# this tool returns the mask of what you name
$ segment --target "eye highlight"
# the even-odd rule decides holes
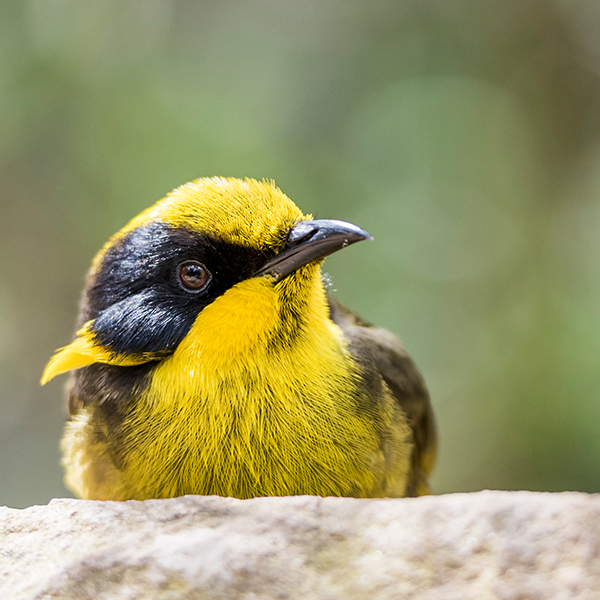
[[[177,268],[179,281],[182,287],[187,291],[195,293],[202,291],[211,280],[211,275],[207,268],[203,264],[198,261],[193,260],[189,260],[180,264]]]

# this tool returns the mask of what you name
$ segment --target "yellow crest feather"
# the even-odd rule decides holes
[[[92,272],[96,271],[106,251],[125,235],[137,228],[150,222],[162,222],[175,227],[182,227],[216,237],[227,242],[259,248],[275,248],[285,241],[279,238],[282,229],[291,227],[300,220],[311,219],[313,215],[304,215],[291,199],[284,194],[272,181],[259,181],[249,178],[243,179],[214,177],[194,180],[175,189],[164,198],[138,215],[107,241],[92,263]]]

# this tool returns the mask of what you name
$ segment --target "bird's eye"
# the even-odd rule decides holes
[[[178,274],[180,282],[184,289],[191,292],[198,292],[203,290],[211,279],[211,274],[202,263],[194,260],[189,260],[182,263],[178,267]]]

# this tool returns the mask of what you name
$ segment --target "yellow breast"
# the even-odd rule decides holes
[[[109,451],[101,452],[90,441],[91,432],[102,427],[92,407],[87,409],[67,426],[64,444],[68,483],[83,497],[120,499],[166,497],[188,494],[214,494],[244,498],[256,496],[301,494],[370,496],[382,493],[385,480],[394,481],[402,492],[408,466],[407,427],[391,422],[398,418],[388,399],[382,399],[378,415],[366,412],[357,392],[357,368],[348,351],[341,330],[328,319],[324,292],[319,280],[303,295],[304,315],[311,327],[299,327],[294,336],[281,329],[282,293],[264,278],[255,278],[236,285],[202,311],[188,335],[173,354],[154,369],[149,386],[129,412],[120,432],[123,461],[118,467],[110,464]],[[391,448],[396,459],[386,466],[385,455]],[[318,266],[306,267],[318,273]]]

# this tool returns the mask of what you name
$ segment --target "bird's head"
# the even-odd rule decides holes
[[[354,225],[337,221],[311,219],[271,182],[225,178],[198,179],[180,187],[139,215],[109,240],[94,259],[83,294],[79,318],[79,329],[73,342],[56,353],[47,366],[42,379],[42,384],[64,372],[97,363],[127,366],[162,360],[176,353],[185,353],[217,367],[259,348],[265,348],[275,340],[282,344],[301,332],[314,311],[326,312],[319,265],[327,255],[357,241],[370,238],[369,234]]]

